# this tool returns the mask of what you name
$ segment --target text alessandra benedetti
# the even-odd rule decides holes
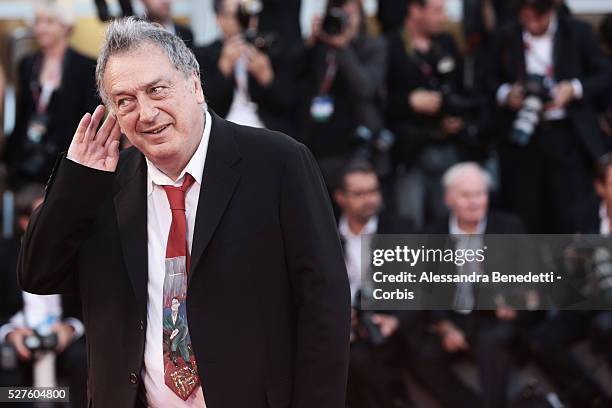
[[[417,277],[416,273],[403,272],[395,274],[386,274],[382,272],[374,272],[372,280],[376,283],[550,283],[554,282],[555,276],[554,272],[542,273],[537,273],[529,272],[525,274],[506,274],[499,272],[492,272],[489,274],[482,274],[474,272],[470,273],[444,274],[436,274],[432,272],[423,272]]]

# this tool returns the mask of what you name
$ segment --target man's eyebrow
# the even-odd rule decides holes
[[[159,77],[145,84],[139,86],[138,89],[147,89],[161,82],[170,82],[170,80],[164,77]],[[130,93],[134,89],[126,90],[119,89],[111,93],[111,96],[115,97],[121,95]]]

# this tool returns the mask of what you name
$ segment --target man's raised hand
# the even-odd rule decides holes
[[[110,172],[114,172],[117,166],[119,155],[119,147],[121,131],[115,115],[110,113],[98,131],[98,126],[104,115],[105,109],[103,105],[99,105],[95,110],[93,114],[86,113],[81,120],[76,131],[68,151],[68,158],[73,160],[84,166],[96,169]]]

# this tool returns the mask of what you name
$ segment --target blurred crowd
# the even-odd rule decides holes
[[[498,301],[496,311],[477,311],[469,288],[456,287],[456,309],[443,312],[414,311],[370,313],[360,310],[362,239],[367,234],[406,234],[419,232],[465,236],[488,234],[611,234],[612,219],[612,131],[612,16],[606,16],[595,26],[576,18],[563,0],[464,0],[462,25],[450,30],[444,0],[379,0],[376,16],[367,15],[361,0],[328,0],[323,13],[313,18],[307,39],[300,32],[300,0],[215,0],[212,8],[221,36],[207,45],[196,44],[191,30],[173,19],[170,0],[141,0],[147,12],[141,17],[160,24],[184,40],[198,58],[208,110],[241,125],[264,127],[286,133],[308,146],[317,160],[336,212],[354,303],[347,408],[429,406],[415,399],[406,385],[406,371],[428,397],[424,400],[446,407],[612,407],[612,311],[566,311],[524,312]],[[32,28],[39,50],[23,58],[17,67],[15,125],[1,152],[0,187],[4,188],[4,239],[0,246],[0,385],[69,384],[73,406],[85,406],[86,344],[78,298],[58,295],[38,296],[20,292],[15,275],[20,238],[32,212],[44,197],[44,187],[59,153],[66,151],[80,118],[100,103],[95,84],[95,62],[69,46],[75,15],[58,2],[46,1],[37,6]],[[515,372],[526,365],[535,366],[541,375],[516,387]],[[572,346],[588,343],[589,354],[601,362],[589,369]],[[115,19],[104,0],[94,0],[100,21]],[[454,368],[466,360],[476,371],[474,382]],[[46,374],[40,365],[50,354],[56,371]],[[121,0],[122,15],[134,14],[131,1]],[[0,94],[7,83],[0,66]],[[608,383],[601,383],[601,371],[608,373]]]

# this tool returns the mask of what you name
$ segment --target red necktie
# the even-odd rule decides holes
[[[198,372],[189,334],[186,315],[186,300],[189,263],[189,253],[187,239],[187,226],[185,208],[185,198],[186,192],[195,180],[190,174],[186,174],[181,187],[163,186],[167,196],[172,214],[172,220],[169,232],[166,250],[164,288],[163,286],[163,350],[165,383],[177,396],[186,401],[200,383]]]

